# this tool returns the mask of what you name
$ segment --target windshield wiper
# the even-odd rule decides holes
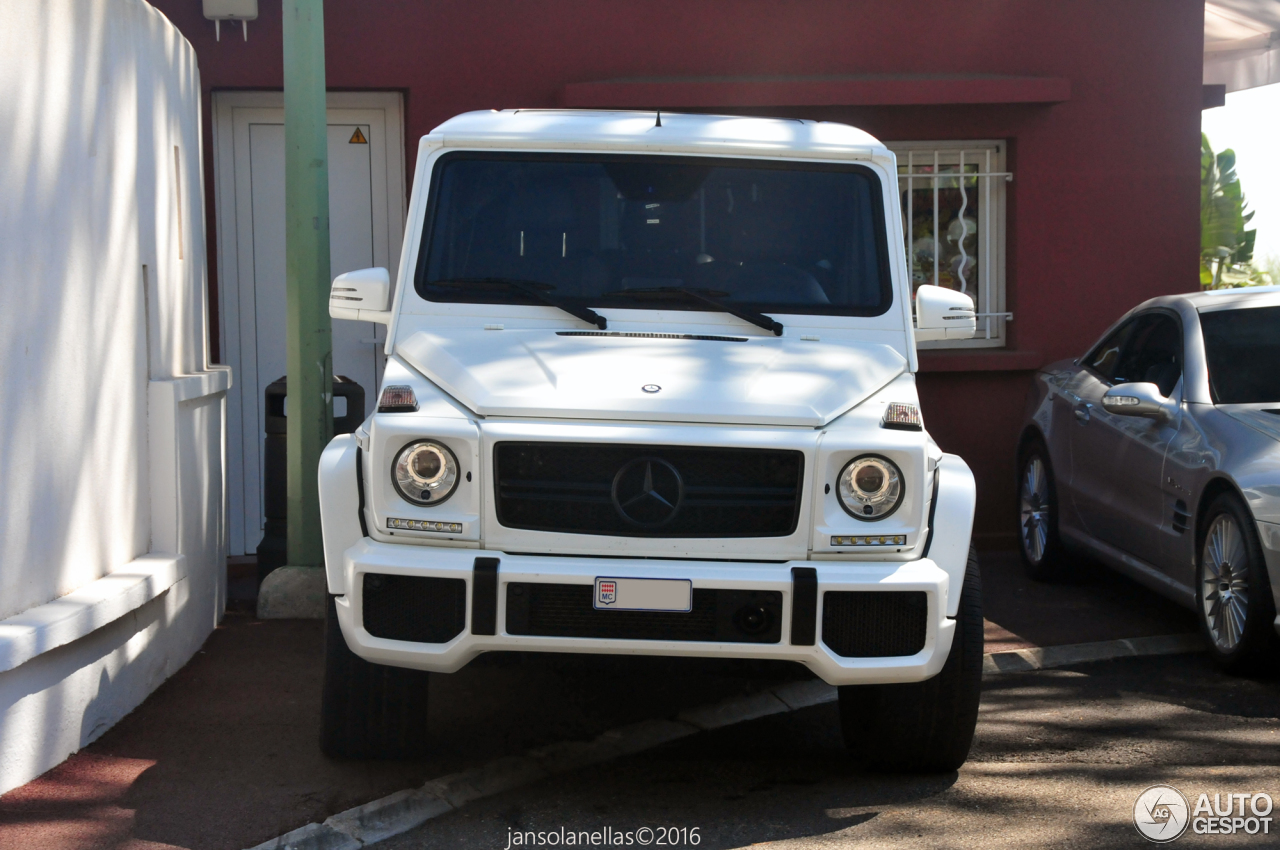
[[[477,277],[475,278],[460,278],[429,282],[428,286],[435,286],[459,288],[473,287],[480,288],[487,287],[508,289],[520,292],[544,304],[554,307],[602,330],[607,329],[607,319],[589,308],[566,303],[548,294],[546,290],[554,290],[554,286],[540,282],[510,278],[490,277]]]
[[[719,291],[698,289],[683,287],[651,287],[622,290],[608,293],[610,297],[656,298],[669,295],[675,295],[713,307],[718,311],[727,313],[771,332],[776,336],[782,336],[784,327],[780,322],[760,313],[726,303],[719,299],[728,294]]]

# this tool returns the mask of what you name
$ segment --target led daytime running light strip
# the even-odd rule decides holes
[[[394,518],[387,518],[387,528],[392,529],[439,532],[458,534],[462,533],[462,523],[414,520]]]
[[[878,535],[876,536],[831,536],[831,546],[901,546],[906,544],[906,535]]]

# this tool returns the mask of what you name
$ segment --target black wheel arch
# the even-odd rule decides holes
[[[1020,458],[1029,445],[1037,443],[1047,448],[1048,441],[1040,427],[1036,423],[1032,422],[1025,425],[1018,439],[1015,458]]]
[[[1019,437],[1014,458],[1014,503],[1016,507],[1020,492],[1022,471],[1021,462],[1026,452],[1033,446],[1037,446],[1043,449],[1045,463],[1050,464],[1050,475],[1056,474],[1052,467],[1052,459],[1047,439],[1037,423],[1031,422],[1024,427]]]

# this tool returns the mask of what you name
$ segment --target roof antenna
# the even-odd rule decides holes
[[[662,127],[661,114],[660,108],[656,114],[656,120],[655,127]]]

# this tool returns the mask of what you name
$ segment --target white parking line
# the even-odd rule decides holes
[[[837,688],[817,680],[787,683],[770,689],[681,712],[675,720],[648,720],[607,731],[590,741],[559,742],[532,750],[525,755],[499,758],[480,767],[431,780],[420,788],[403,790],[328,818],[323,824],[312,823],[256,846],[253,850],[356,850],[408,831],[428,821],[472,802],[550,777],[653,748],[684,737],[764,717],[837,701]],[[984,675],[1022,672],[1081,663],[1127,657],[1180,654],[1204,649],[1200,635],[1183,634],[996,652],[984,656]]]

